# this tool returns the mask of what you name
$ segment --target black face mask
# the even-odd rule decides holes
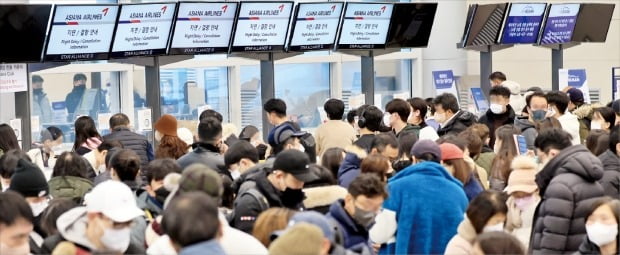
[[[287,187],[286,190],[281,193],[280,197],[281,203],[282,201],[283,206],[292,209],[298,209],[299,205],[304,201],[305,195],[302,189],[292,189]]]
[[[36,88],[38,89],[33,89],[33,94],[35,95],[39,95],[43,94],[43,89],[41,88]]]
[[[163,209],[163,205],[164,205],[166,199],[170,193],[171,192],[167,190],[163,187],[159,188],[160,189],[155,190],[155,197],[149,197],[153,200],[155,200],[152,202],[156,202],[155,204],[159,207]]]
[[[392,163],[392,167],[396,173],[412,165],[412,162],[409,160],[399,160]]]

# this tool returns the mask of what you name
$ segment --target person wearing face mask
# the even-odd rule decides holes
[[[496,191],[489,190],[481,193],[470,203],[467,209],[465,219],[458,225],[457,233],[450,241],[446,247],[445,254],[473,254],[473,245],[478,235],[485,233],[498,231],[500,232],[504,231],[504,226],[508,209],[506,204],[507,196],[503,193]]]
[[[484,115],[479,118],[478,122],[486,125],[489,129],[490,139],[488,145],[493,148],[495,141],[495,130],[501,126],[509,124],[513,124],[515,120],[515,113],[511,105],[509,104],[510,100],[510,91],[508,88],[501,86],[492,87],[489,93],[490,103],[490,107]]]
[[[585,227],[587,234],[580,246],[577,254],[590,254],[613,255],[620,254],[620,238],[619,234],[620,214],[620,200],[609,197],[604,197],[598,199],[592,203],[591,207],[586,217]]]
[[[364,245],[368,245],[369,237],[369,229],[375,221],[375,218],[388,194],[385,188],[385,184],[374,174],[365,173],[360,175],[353,180],[347,189],[348,193],[345,198],[337,201],[332,204],[327,215],[334,227],[337,231],[337,235],[342,242],[337,243],[341,245],[346,249],[355,249],[356,246]]]
[[[155,158],[158,159],[171,158],[175,160],[179,158],[187,153],[187,149],[189,145],[185,143],[182,139],[180,139],[177,133],[177,121],[175,117],[171,115],[167,114],[161,117],[153,126],[155,130],[155,138],[159,143],[155,151]]]
[[[582,139],[586,139],[580,137],[580,124],[578,118],[567,110],[570,99],[567,94],[559,91],[550,91],[547,95],[547,99],[549,106],[548,116],[556,119],[560,122],[562,129],[566,130],[573,137],[572,142],[573,145],[580,144],[582,143]]]
[[[164,202],[170,193],[164,186],[164,180],[168,175],[176,173],[180,175],[181,171],[180,167],[173,159],[157,159],[149,163],[145,169],[147,173],[147,182],[145,190],[137,196],[137,203],[138,207],[148,212],[147,217],[151,219],[155,218],[163,213]]]
[[[460,110],[460,108],[456,97],[453,94],[445,93],[436,97],[433,101],[435,109],[434,119],[440,124],[440,126],[436,133],[440,136],[451,134],[456,135],[476,123],[477,117],[471,112]]]
[[[31,238],[35,241],[36,245],[40,246],[42,242],[42,237],[46,236],[45,232],[41,227],[41,213],[47,208],[49,200],[49,186],[43,173],[37,166],[26,159],[20,159],[17,163],[15,172],[11,178],[9,190],[15,191],[23,196],[29,204],[34,216],[34,222],[33,220],[34,230],[31,234]]]
[[[413,147],[411,152],[413,165],[402,170],[388,181],[388,190],[389,196],[383,205],[383,209],[376,218],[376,224],[370,229],[370,239],[374,244],[382,246],[380,254],[440,254],[444,253],[446,245],[450,239],[456,232],[457,227],[462,220],[468,203],[467,197],[460,182],[448,173],[446,169],[440,165],[442,155],[441,150],[437,144],[430,140],[419,140]]]
[[[202,120],[198,126],[198,134],[200,141],[192,145],[193,150],[180,158],[177,161],[182,170],[186,167],[195,163],[201,163],[206,165],[212,169],[230,176],[230,173],[225,169],[224,158],[220,153],[220,147],[222,144],[222,125],[220,121],[213,117],[209,117]]]
[[[87,90],[86,86],[87,78],[86,74],[80,73],[76,73],[73,78],[73,88],[71,92],[66,96],[65,101],[68,113],[70,118],[75,114],[83,100],[85,93]],[[100,111],[105,112],[108,110],[107,104],[101,90],[96,89],[97,93],[96,92],[95,102],[92,102],[92,109],[89,109],[89,116],[96,116],[96,113]]]
[[[398,159],[399,149],[399,144],[395,136],[390,133],[383,133],[375,136],[372,142],[370,153],[368,153],[363,149],[356,146],[352,146],[346,149],[347,153],[344,160],[339,169],[338,174],[338,184],[346,189],[352,181],[359,175],[362,161],[369,155],[377,154],[386,157],[391,163]]]
[[[138,208],[132,191],[123,183],[111,180],[97,185],[85,198],[86,206],[76,207],[61,215],[57,221],[58,234],[46,238],[41,251],[47,254],[88,254],[92,253],[125,254],[145,254],[143,244],[132,241],[131,234],[131,227],[134,219],[143,216],[143,211]]]
[[[534,216],[534,224],[528,253],[538,254],[561,253],[571,253],[577,251],[582,240],[586,233],[583,223],[587,214],[587,207],[597,198],[604,195],[604,191],[599,181],[603,176],[603,166],[600,160],[594,156],[584,145],[572,145],[570,134],[560,129],[550,129],[540,133],[535,142],[538,152],[538,159],[545,165],[536,176],[536,182],[542,199]]]
[[[41,136],[40,143],[35,144],[35,148],[28,151],[28,155],[39,168],[44,170],[48,170],[54,168],[55,158],[55,154],[54,150],[63,143],[64,136],[62,131],[58,127],[51,126],[41,131]]]
[[[543,92],[537,91],[532,93],[526,97],[526,101],[528,113],[528,117],[520,117],[515,119],[514,125],[521,133],[525,137],[528,150],[535,151],[536,147],[535,148],[534,141],[538,134],[536,127],[536,123],[544,120],[547,114],[548,106],[546,95]]]
[[[240,175],[245,173],[259,162],[259,158],[257,149],[249,142],[241,140],[232,145],[229,149],[224,156],[224,161],[230,172],[233,180],[239,179]]]
[[[32,240],[28,238],[33,230],[33,224],[34,218],[31,209],[28,204],[21,195],[15,192],[10,191],[0,193],[0,254],[22,255],[39,254],[33,248],[31,244]]]
[[[289,149],[279,153],[275,160],[271,169],[262,168],[247,177],[238,189],[231,218],[231,225],[234,227],[247,233],[251,233],[256,219],[260,213],[272,207],[285,207],[291,209],[298,210],[302,208],[303,204],[304,194],[302,190],[304,183],[313,181],[318,178],[311,171],[309,167],[310,162],[306,154],[298,150]]]
[[[506,225],[506,230],[511,233],[527,248],[529,244],[533,222],[532,221],[536,208],[541,199],[538,193],[538,188],[535,181],[535,176],[537,172],[537,165],[531,157],[519,156],[513,160],[512,167],[513,170],[510,174],[505,192],[510,196],[507,201],[508,211]]]
[[[387,104],[385,113],[387,117],[385,124],[390,127],[397,138],[400,138],[402,135],[410,133],[419,134],[419,129],[417,129],[412,125],[407,122],[409,118],[411,113],[411,107],[407,101],[400,99],[394,99]]]
[[[31,79],[32,91],[32,116],[39,116],[40,123],[50,123],[52,119],[52,109],[47,94],[43,90],[43,84],[44,80],[41,76],[37,75],[32,75]]]
[[[609,136],[609,142],[607,147],[608,149],[603,153],[599,157],[603,165],[605,171],[603,177],[600,182],[603,186],[605,190],[605,194],[612,197],[620,197],[620,126],[615,126],[612,130],[611,134]]]
[[[594,109],[593,117],[591,123],[591,130],[595,130],[598,129],[603,130],[608,132],[615,126],[616,120],[616,115],[612,108],[608,107],[600,107]]]
[[[407,122],[414,127],[414,132],[419,139],[425,139],[436,140],[439,138],[435,129],[427,124],[426,120],[426,116],[429,109],[428,105],[424,99],[415,97],[407,100],[410,106],[411,112]]]

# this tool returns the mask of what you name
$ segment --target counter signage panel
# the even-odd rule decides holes
[[[338,49],[367,49],[384,48],[389,28],[393,8],[393,4],[347,3],[344,18],[339,38]]]
[[[324,50],[333,48],[337,33],[344,4],[342,3],[335,2],[331,3],[299,3],[295,17],[295,21],[293,25],[291,40],[289,48],[294,51],[305,50]]]
[[[544,30],[540,44],[558,44],[571,42],[573,31],[575,27],[580,7],[580,4],[552,4],[546,21]]]
[[[505,24],[501,41],[502,44],[532,44],[537,42],[542,22],[546,7],[546,4],[542,3],[531,4],[519,3],[512,4]]]
[[[232,51],[241,52],[247,52],[282,51],[286,42],[288,28],[293,6],[293,2],[241,2],[240,9],[237,21],[235,34],[233,40]]]

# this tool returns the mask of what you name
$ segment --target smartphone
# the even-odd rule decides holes
[[[522,135],[514,135],[514,139],[517,151],[519,152],[519,155],[526,155],[528,150],[527,147],[527,145],[525,137]]]

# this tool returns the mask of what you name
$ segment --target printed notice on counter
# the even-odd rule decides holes
[[[284,49],[290,18],[292,12],[293,2],[242,2],[240,6],[240,10],[233,42],[232,51],[280,51]]]
[[[552,4],[549,13],[541,40],[541,44],[558,44],[571,42],[573,31],[575,27],[580,7],[580,4]]]
[[[46,52],[45,60],[50,61],[65,61],[84,60],[107,59],[109,52],[118,13],[119,6],[113,5],[98,5],[76,6],[66,6],[60,5],[56,7],[49,37],[49,41]]]
[[[542,22],[543,17],[546,7],[546,3],[526,4],[514,3],[512,5],[503,30],[503,35],[501,41],[502,44],[532,44],[537,42]]]
[[[393,8],[393,4],[379,4],[357,3],[348,3],[345,10],[344,19],[339,39],[338,48],[343,49],[365,49],[384,48],[386,40]]]
[[[227,53],[229,46],[233,28],[235,16],[238,4],[234,2],[220,3],[181,3],[179,9],[170,51],[171,54],[190,54],[188,55],[215,53]]]
[[[290,44],[290,49],[294,51],[301,50],[323,50],[333,48],[344,4],[335,2],[336,3],[299,3]]]
[[[0,64],[0,93],[9,93],[16,92],[27,91],[28,86],[27,64]]]
[[[124,57],[141,56],[158,55],[166,53],[172,23],[175,11],[176,4],[138,4],[134,5],[122,5],[113,44],[112,57]]]

